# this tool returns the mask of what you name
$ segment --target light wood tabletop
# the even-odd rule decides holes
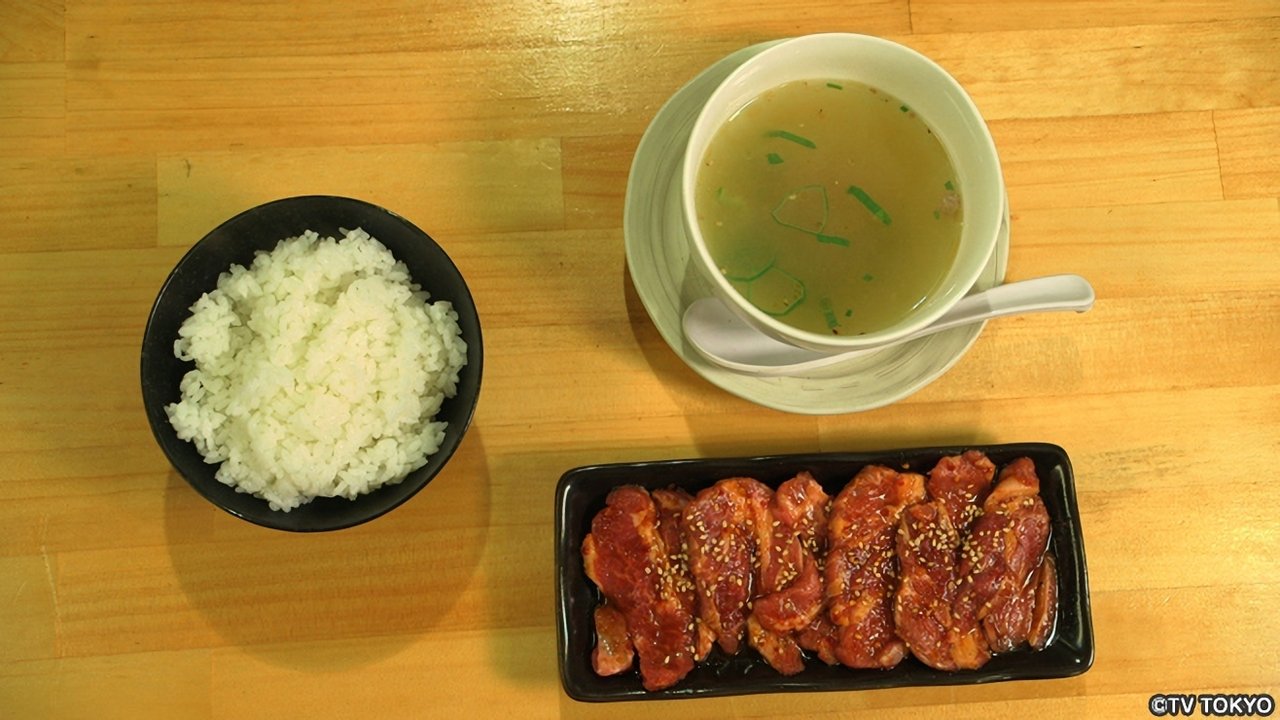
[[[963,0],[491,2],[341,1],[0,0],[0,718],[555,717],[1147,717],[1152,694],[1269,693],[1280,691],[1280,486],[1271,475],[1280,464],[1280,9],[1276,0],[1134,1]],[[593,463],[1014,442],[1058,443],[1074,463],[1091,590],[1097,660],[1077,678],[960,686],[602,704],[572,701],[559,683],[555,621],[554,486],[566,470]],[[1088,314],[1045,314],[993,321],[948,373],[907,398],[872,411],[811,416],[768,409],[724,391],[687,366],[650,318],[627,268],[622,217],[629,170],[641,135],[669,96],[720,58],[761,41],[829,30],[879,35],[922,51],[954,74],[986,116],[1002,160],[1012,217],[1007,279],[1076,272],[1093,282],[1098,302]],[[268,199],[316,193],[353,196],[396,211],[427,231],[449,252],[470,284],[484,325],[484,385],[471,431],[443,473],[399,510],[348,531],[307,535],[267,530],[233,518],[202,499],[169,465],[145,421],[139,388],[139,344],[154,296],[183,252],[219,222]]]

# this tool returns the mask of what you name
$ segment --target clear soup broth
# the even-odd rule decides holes
[[[852,335],[879,330],[894,324],[935,291],[955,258],[963,224],[959,186],[947,153],[934,133],[910,107],[873,87],[850,81],[807,80],[780,85],[750,102],[717,132],[704,155],[695,189],[696,214],[707,246],[719,269],[740,294],[762,311],[797,328],[821,334]]]

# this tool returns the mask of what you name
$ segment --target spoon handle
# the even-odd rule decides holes
[[[710,297],[697,300],[686,309],[682,320],[685,337],[698,352],[716,365],[739,372],[760,376],[798,375],[939,332],[979,321],[1025,313],[1064,310],[1087,311],[1093,304],[1096,295],[1087,280],[1077,275],[1055,275],[1014,282],[966,296],[932,324],[888,343],[835,352],[823,352],[797,347],[770,337],[743,321],[719,299]]]
[[[1004,284],[964,297],[927,329],[929,334],[949,329],[981,319],[992,319],[1017,314],[1065,310],[1088,311],[1096,300],[1094,290],[1085,278],[1072,274],[1064,274],[1041,277]]]

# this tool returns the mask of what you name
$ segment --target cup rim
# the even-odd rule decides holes
[[[721,273],[715,272],[715,263],[698,227],[695,190],[701,155],[694,157],[696,146],[692,139],[711,122],[712,106],[738,82],[757,68],[793,51],[798,46],[837,42],[857,43],[889,50],[925,68],[947,87],[951,98],[958,102],[977,137],[976,153],[994,164],[994,184],[989,190],[1004,202],[1005,188],[996,147],[988,126],[976,104],[958,81],[937,62],[911,47],[877,36],[854,33],[831,32],[803,35],[784,39],[748,59],[725,78],[707,98],[695,119],[683,155],[680,176],[684,222],[696,259],[711,282],[714,290],[727,305],[757,328],[779,340],[803,347],[840,350],[877,345],[892,342],[936,321],[972,288],[997,245],[998,221],[990,234],[979,241],[985,248],[981,258],[965,269],[957,280],[942,291],[945,300],[918,314],[910,313],[894,325],[860,335],[826,335],[801,329],[767,315],[744,298]],[[986,211],[998,220],[1003,209],[1002,205]],[[715,133],[713,129],[700,152],[705,151]],[[750,96],[756,97],[779,85],[772,85]],[[788,81],[808,78],[798,75]],[[884,88],[892,95],[894,88]],[[954,154],[947,148],[955,164]]]

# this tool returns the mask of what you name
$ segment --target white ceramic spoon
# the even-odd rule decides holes
[[[964,297],[933,324],[888,343],[845,351],[825,352],[796,347],[768,336],[745,322],[718,298],[708,297],[692,302],[683,315],[684,335],[698,352],[714,364],[743,373],[761,376],[794,376],[965,324],[1018,314],[1068,310],[1083,312],[1092,307],[1096,295],[1088,281],[1077,275],[1055,275],[1004,284]]]

